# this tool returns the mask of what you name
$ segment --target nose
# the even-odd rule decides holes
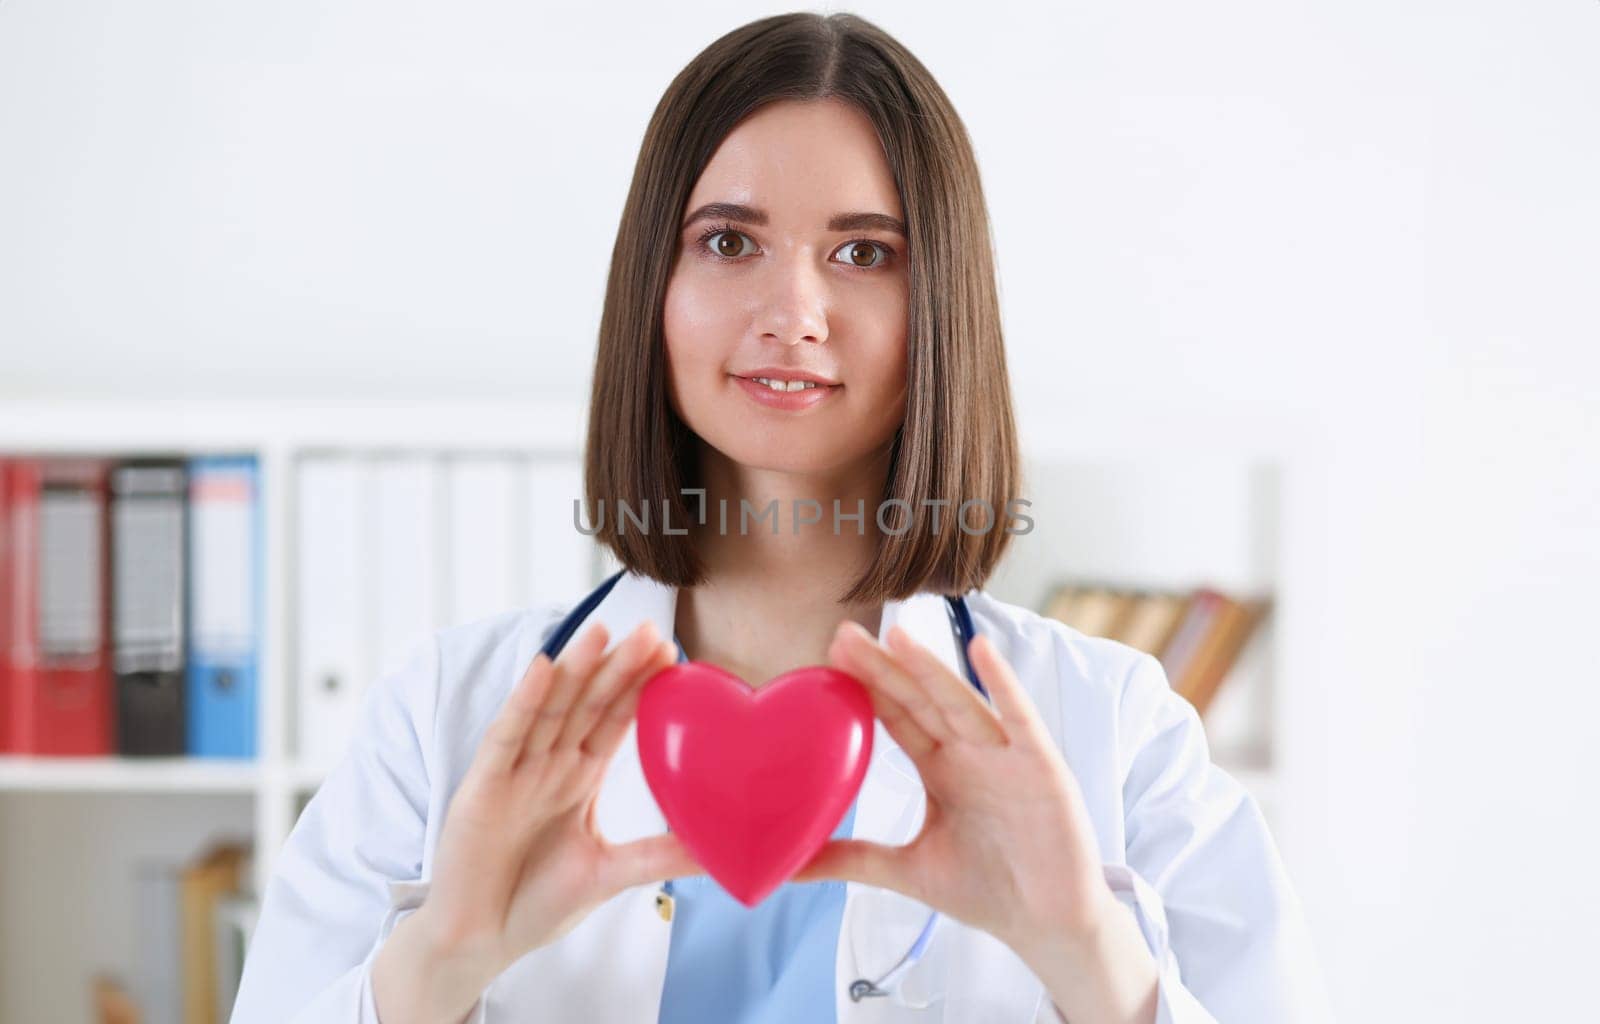
[[[763,340],[789,345],[826,341],[828,336],[826,283],[821,270],[811,264],[809,250],[802,250],[789,258],[772,261],[760,314],[759,324]]]

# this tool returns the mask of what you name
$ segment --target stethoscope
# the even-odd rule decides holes
[[[849,987],[850,999],[857,1002],[866,997],[896,995],[905,975],[923,955],[940,916],[939,911],[932,911],[911,947],[891,969],[875,980],[857,978]],[[585,620],[598,607],[627,570],[621,570],[609,577],[570,612],[558,625],[540,651],[553,661]],[[967,656],[968,645],[976,635],[972,617],[963,596],[947,596],[946,601],[966,677],[970,683],[987,702],[989,698]],[[670,879],[664,882],[657,896],[657,906],[663,917],[670,921],[672,905],[672,883]]]

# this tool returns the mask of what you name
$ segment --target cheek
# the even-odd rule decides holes
[[[682,289],[670,285],[663,306],[662,332],[668,401],[669,407],[681,420],[684,416],[686,387],[692,383],[693,350],[685,342],[693,334],[684,320],[682,305]]]
[[[662,330],[670,406],[680,419],[699,432],[709,427],[704,418],[708,411],[717,408],[712,396],[721,381],[727,339],[734,336],[722,321],[728,314],[728,297],[697,279],[692,270],[675,273],[669,283],[663,303]]]
[[[675,365],[681,361],[683,341],[689,334],[686,316],[685,289],[675,276],[670,282],[663,301],[662,320],[662,332],[669,365]]]
[[[692,274],[676,276],[668,288],[663,307],[663,331],[670,360],[686,370],[716,358],[728,331],[724,322],[729,313],[727,296],[695,280]]]
[[[902,312],[898,318],[887,318],[869,335],[874,341],[866,355],[866,365],[871,368],[872,390],[879,401],[892,402],[905,391],[908,365],[907,336]]]
[[[664,300],[662,329],[668,365],[675,382],[693,365],[699,347],[694,343],[705,335],[699,317],[704,307],[699,303],[692,287],[675,280],[669,286]]]

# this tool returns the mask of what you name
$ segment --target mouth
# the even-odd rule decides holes
[[[777,392],[798,391],[814,387],[839,387],[839,382],[833,378],[809,371],[768,366],[755,368],[745,372],[733,374],[743,380],[748,380],[767,387]]]
[[[747,377],[742,379],[765,387],[775,392],[784,393],[790,393],[822,387],[834,386],[806,380],[786,380],[778,378],[764,377]]]
[[[771,408],[794,410],[811,408],[838,392],[844,385],[824,377],[807,372],[770,369],[763,368],[745,375],[737,374],[731,375],[748,395],[764,406]]]

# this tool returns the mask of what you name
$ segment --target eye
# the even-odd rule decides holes
[[[846,252],[846,258],[850,265],[856,268],[866,270],[879,268],[893,256],[893,250],[879,242],[862,239],[849,242],[838,251]],[[880,256],[876,261],[863,263],[861,259],[871,260],[875,249]]]
[[[725,259],[736,259],[745,254],[747,248],[744,243],[750,243],[749,248],[754,249],[753,241],[746,235],[727,226],[722,226],[711,229],[700,237],[700,245],[711,242],[711,250],[715,255]]]

